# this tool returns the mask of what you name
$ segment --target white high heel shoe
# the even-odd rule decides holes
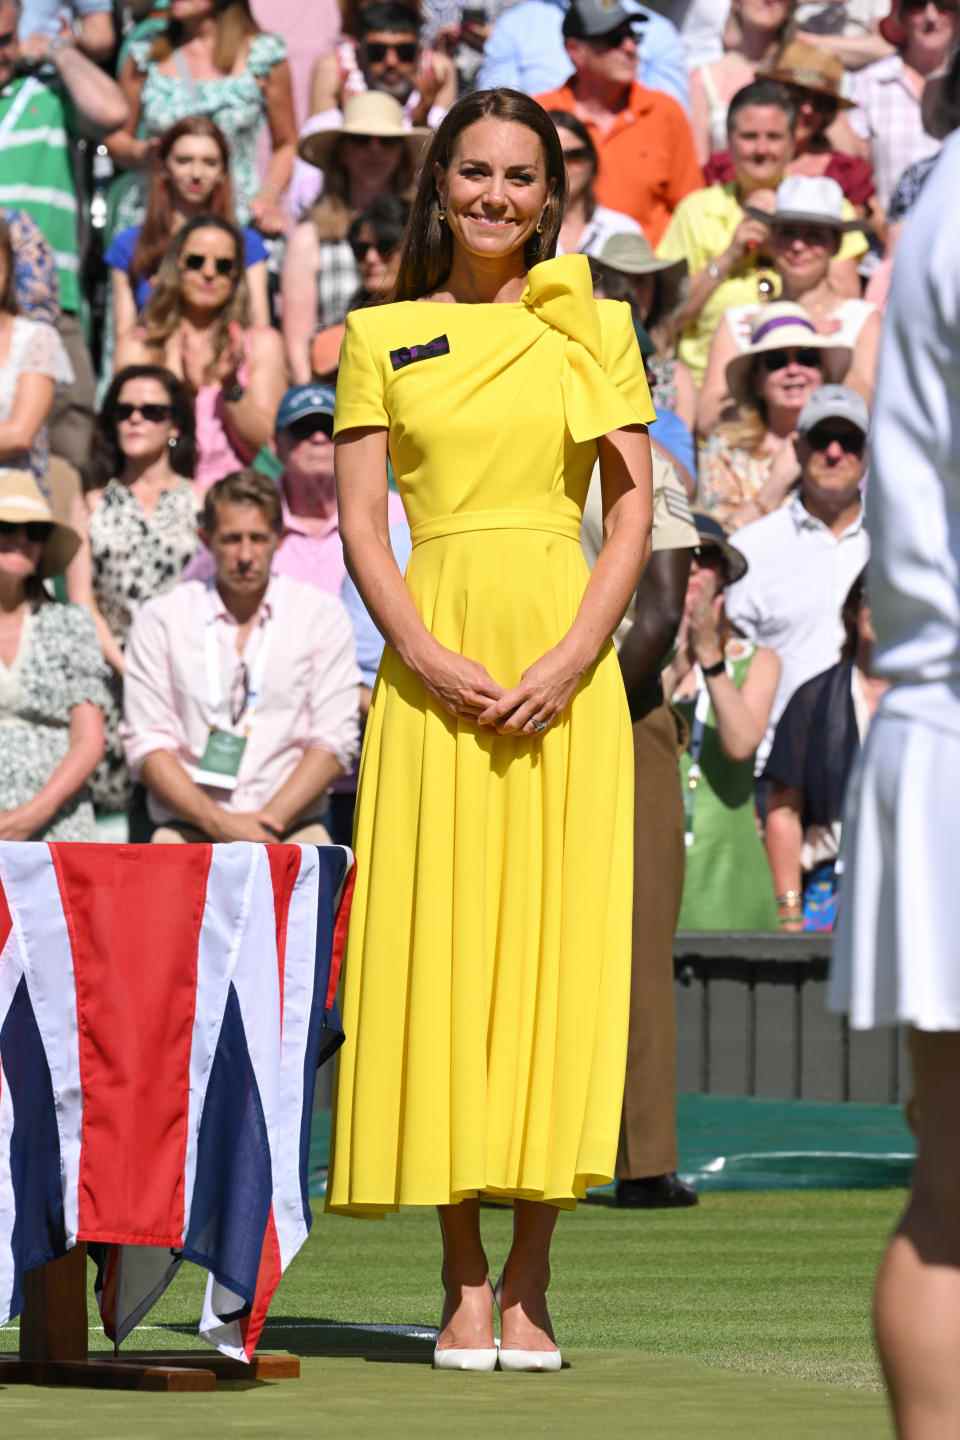
[[[474,1349],[451,1347],[441,1349],[435,1348],[433,1356],[433,1368],[439,1370],[450,1370],[484,1372],[493,1372],[497,1367],[498,1347],[478,1348]]]
[[[553,1372],[560,1371],[562,1367],[562,1355],[559,1349],[540,1351],[501,1348],[499,1354],[499,1365],[502,1372]]]

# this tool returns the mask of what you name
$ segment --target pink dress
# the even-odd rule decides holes
[[[195,499],[199,502],[213,483],[227,475],[250,464],[254,457],[254,453],[245,453],[235,448],[227,426],[224,400],[220,384],[203,385],[197,392],[195,403],[197,462],[193,485]],[[249,368],[246,361],[239,367],[238,378],[244,387],[249,381]]]

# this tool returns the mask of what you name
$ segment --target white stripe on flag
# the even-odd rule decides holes
[[[0,879],[7,896],[34,1013],[51,1074],[61,1154],[61,1172],[67,1248],[76,1243],[78,1219],[78,1188],[82,1125],[82,1097],[79,1060],[77,1003],[71,944],[51,850],[47,844],[28,842],[0,845]]]
[[[0,1065],[0,1242],[0,1325],[9,1319],[13,1295],[14,1269],[12,1246],[13,1231],[16,1215],[11,1171],[9,1162],[13,1127],[13,1107],[7,1079]]]
[[[255,873],[254,860],[259,847],[252,845],[213,845],[198,945],[196,1003],[190,1061],[187,1139],[184,1169],[184,1239],[189,1229],[197,1165],[199,1132],[210,1073],[221,1029],[229,986],[232,979],[251,901],[250,893]]]
[[[304,1061],[314,984],[316,948],[319,861],[314,845],[300,845],[301,860],[289,907],[286,940],[280,1086],[276,1133],[271,1137],[274,1215],[282,1263],[284,1270],[309,1234],[304,1220],[299,1174],[300,1136],[304,1086]]]

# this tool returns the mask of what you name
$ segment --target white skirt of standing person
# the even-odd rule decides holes
[[[841,895],[828,994],[828,1008],[847,1015],[856,1030],[903,1023],[925,1031],[960,1031],[960,692],[944,683],[893,688],[880,704],[849,788],[843,829]]]

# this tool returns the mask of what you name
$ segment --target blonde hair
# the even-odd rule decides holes
[[[235,245],[235,263],[233,285],[230,297],[217,316],[214,332],[213,356],[204,373],[204,379],[209,382],[214,381],[217,366],[228,346],[230,325],[239,324],[245,331],[249,325],[249,293],[245,277],[243,237],[237,227],[220,216],[200,215],[186,223],[176,235],[160,265],[152,294],[143,316],[146,344],[161,351],[182,322],[182,305],[180,259],[188,238],[200,229],[218,229],[230,235]]]
[[[221,74],[231,74],[248,40],[262,32],[250,9],[249,0],[214,0],[215,36],[213,64]],[[151,59],[162,62],[184,43],[185,37],[182,26],[174,19],[168,25],[166,30],[155,38],[151,50]]]

